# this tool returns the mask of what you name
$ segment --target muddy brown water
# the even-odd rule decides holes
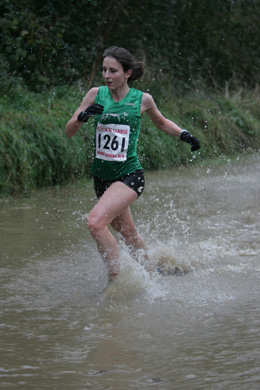
[[[154,264],[161,258],[169,269],[176,267],[182,271],[180,275],[160,277],[155,275],[151,277],[133,260],[124,245],[120,243],[122,270],[117,282],[108,284],[107,270],[100,258],[95,245],[86,228],[85,217],[96,201],[91,181],[57,188],[38,191],[29,198],[5,201],[0,204],[1,312],[0,329],[1,337],[0,387],[4,389],[58,389],[62,390],[105,389],[224,389],[247,390],[260,389],[260,157],[256,154],[239,158],[236,162],[194,167],[182,167],[159,172],[146,172],[146,189],[132,207],[134,219],[149,248],[151,260]]]

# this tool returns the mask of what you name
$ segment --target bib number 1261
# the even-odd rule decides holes
[[[97,127],[96,134],[96,157],[100,159],[111,161],[124,161],[126,160],[129,141],[130,126],[126,125],[114,124],[108,124],[104,125],[99,123]]]
[[[121,152],[124,152],[125,150],[125,145],[126,141],[124,137],[121,139],[122,143],[123,144],[119,145],[119,140],[117,135],[112,136],[108,134],[105,134],[103,138],[105,142],[103,149],[108,150],[112,149],[113,151],[117,151],[119,148]],[[102,138],[100,133],[98,136],[98,148],[101,148],[101,143]]]

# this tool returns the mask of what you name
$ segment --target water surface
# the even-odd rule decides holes
[[[122,270],[117,282],[108,284],[107,270],[86,227],[85,217],[96,201],[91,181],[37,192],[28,199],[19,199],[0,203],[1,305],[1,344],[0,387],[6,389],[119,389],[221,389],[252,390],[260,388],[260,237],[260,157],[256,155],[241,157],[237,162],[194,167],[182,167],[159,172],[146,173],[146,190],[132,207],[133,216],[140,231],[148,246],[151,259],[154,264],[163,259],[166,268],[171,271],[177,266],[183,276],[150,277],[131,257],[124,245],[120,242]]]

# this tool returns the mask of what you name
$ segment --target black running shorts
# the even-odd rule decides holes
[[[145,183],[144,175],[143,170],[136,170],[135,172],[131,173],[119,178],[113,180],[109,180],[101,178],[94,176],[94,187],[97,197],[100,198],[109,187],[112,184],[118,181],[123,183],[136,192],[138,196],[139,197],[142,193],[144,189]]]

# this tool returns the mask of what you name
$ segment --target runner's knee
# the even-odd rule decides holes
[[[91,233],[91,234],[95,236],[100,234],[106,227],[106,223],[99,217],[98,217],[96,213],[94,213],[90,212],[90,213],[88,216],[87,222],[88,224],[88,228]]]

